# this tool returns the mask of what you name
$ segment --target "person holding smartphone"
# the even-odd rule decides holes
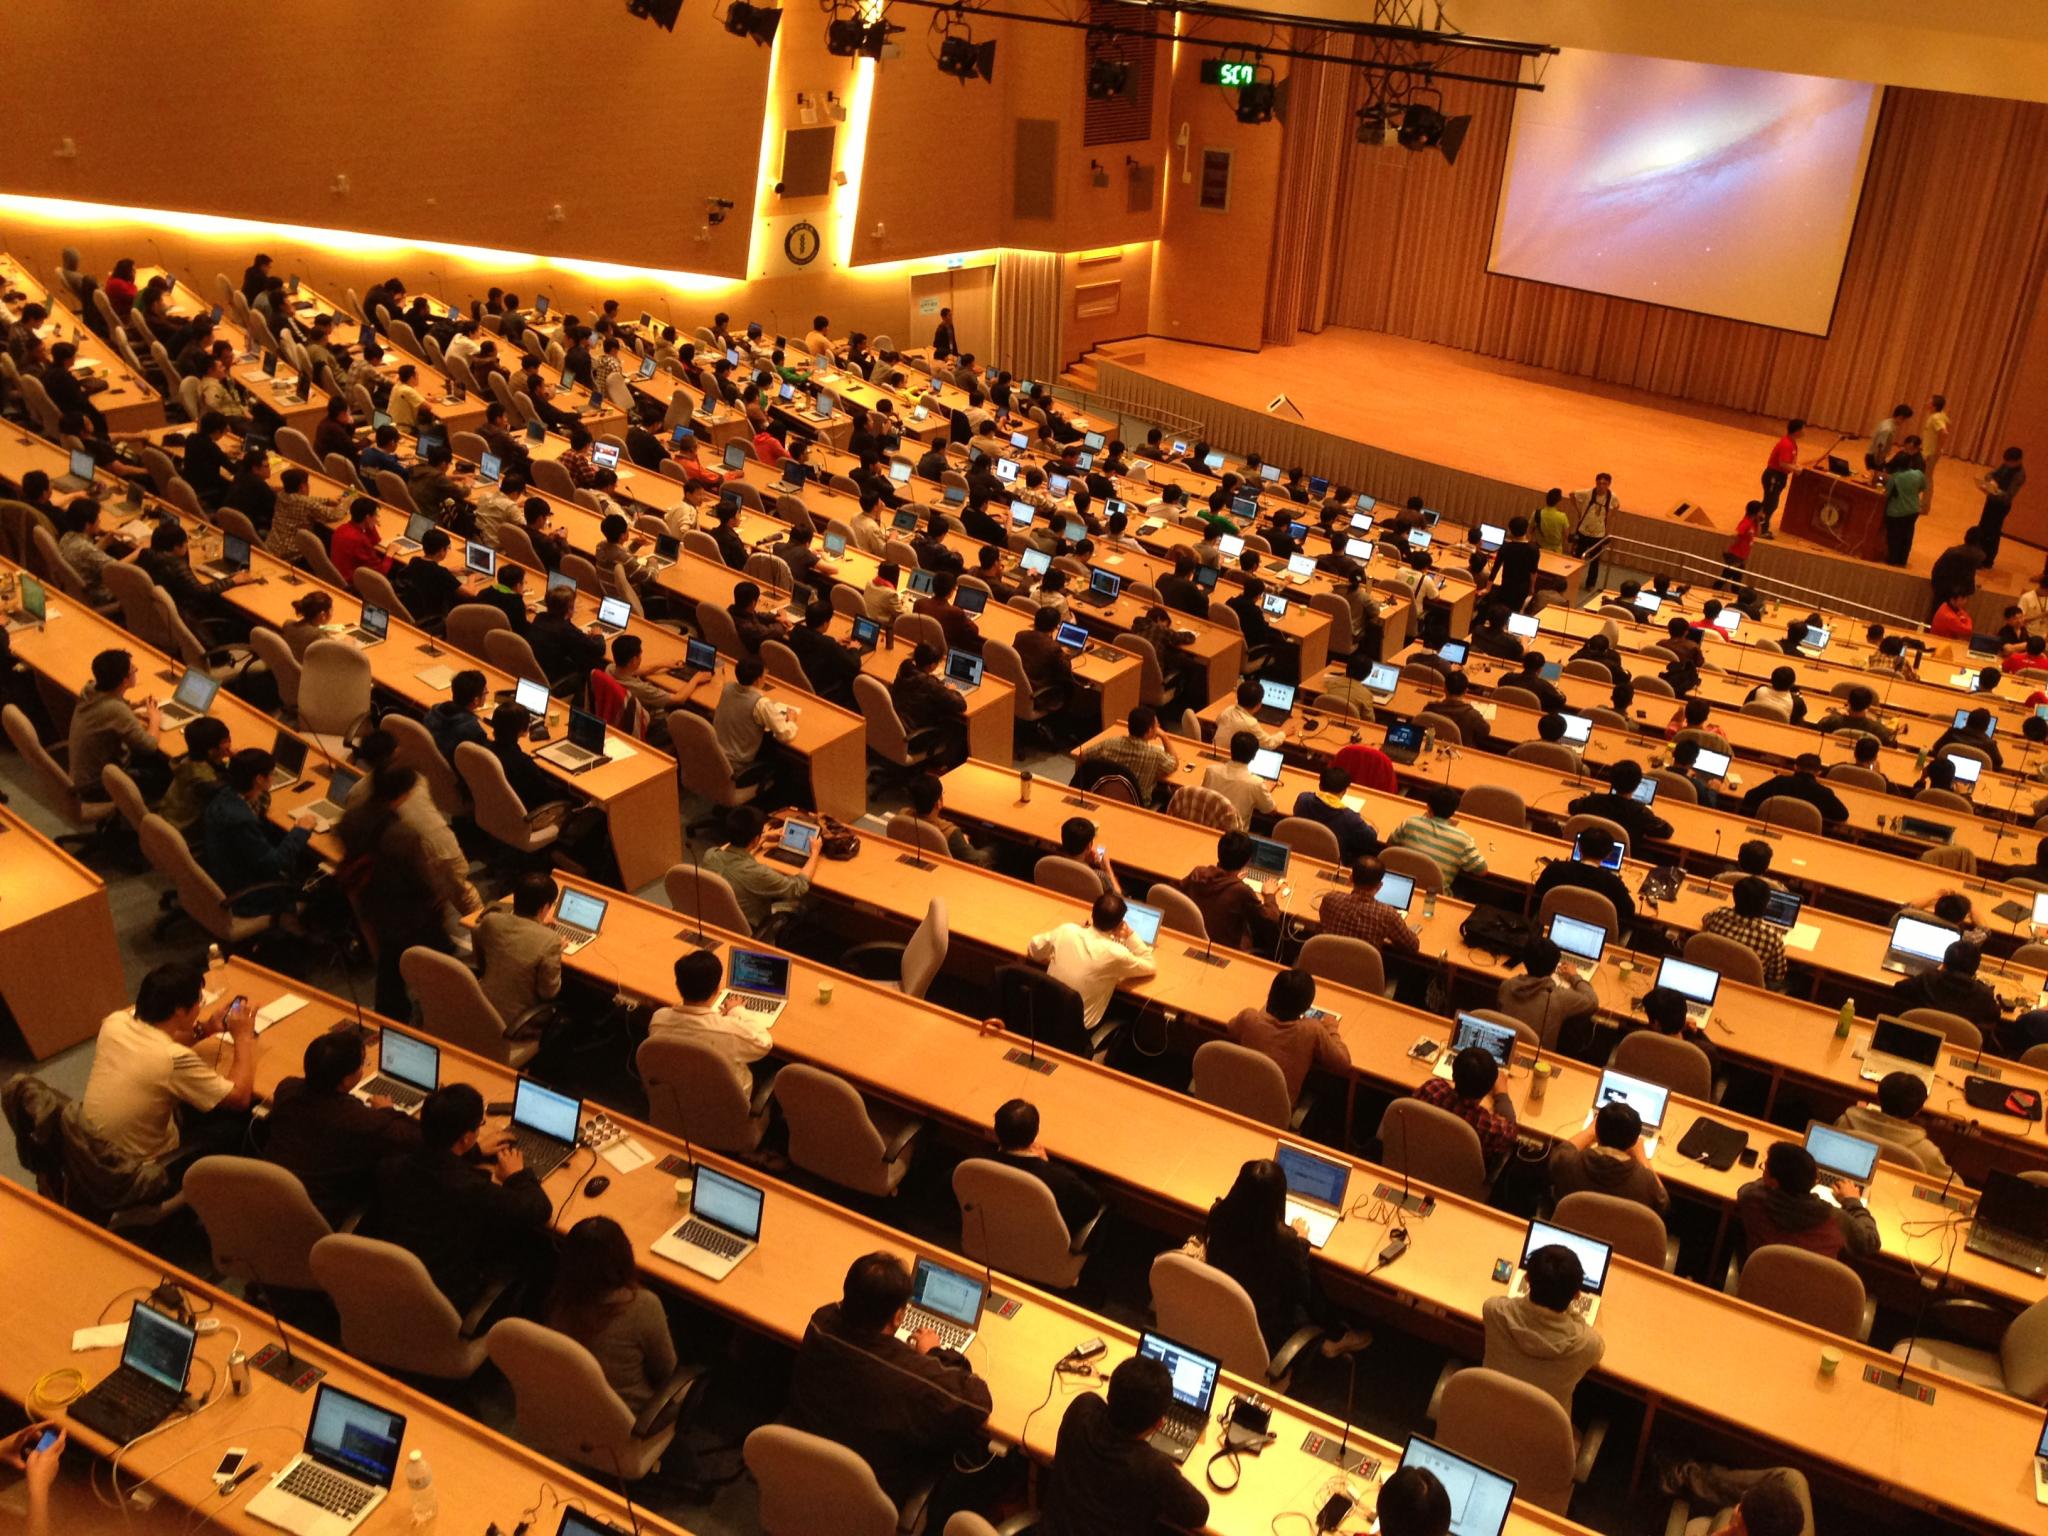
[[[0,1464],[22,1472],[27,1504],[25,1530],[26,1536],[51,1536],[49,1510],[50,1494],[67,1440],[66,1432],[54,1423],[44,1421],[31,1424],[0,1444]]]

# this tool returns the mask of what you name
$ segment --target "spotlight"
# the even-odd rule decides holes
[[[1132,64],[1126,59],[1096,57],[1089,61],[1086,91],[1089,100],[1102,100],[1125,97],[1129,94],[1132,80]]]
[[[682,0],[628,0],[627,8],[633,17],[651,20],[664,29],[672,32],[677,24],[682,6]]]
[[[1109,178],[1107,170],[1098,160],[1091,158],[1090,163],[1092,175],[1092,185],[1099,189],[1109,187]]]
[[[1261,124],[1271,121],[1275,114],[1278,92],[1277,81],[1267,78],[1239,88],[1236,109],[1237,121],[1248,124]]]
[[[782,17],[781,9],[751,4],[744,0],[729,0],[724,21],[725,31],[736,37],[750,37],[763,47],[772,45]]]
[[[867,24],[855,17],[834,18],[828,25],[827,46],[829,55],[846,58],[865,56],[877,60],[881,58],[888,35],[904,30],[882,19]]]
[[[1382,101],[1375,101],[1360,107],[1357,112],[1356,140],[1360,145],[1374,148],[1390,146],[1396,142],[1397,128],[1394,118],[1398,109]]]
[[[949,32],[942,40],[937,61],[939,71],[964,82],[978,76],[985,81],[991,81],[996,44],[993,40],[976,44],[969,35]]]
[[[1448,119],[1436,108],[1420,102],[1408,105],[1403,113],[1398,133],[1398,141],[1402,148],[1414,152],[1435,148],[1442,154],[1447,163],[1454,164],[1473,119],[1468,115]]]

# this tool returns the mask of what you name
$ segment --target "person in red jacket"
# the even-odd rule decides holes
[[[1933,634],[1942,638],[1968,640],[1974,634],[1974,622],[1962,603],[1961,596],[1951,596],[1943,601],[1931,618],[1929,628]]]
[[[331,559],[343,581],[351,583],[356,568],[366,566],[388,576],[393,566],[393,558],[382,550],[377,523],[378,503],[367,497],[359,497],[351,504],[348,522],[335,530],[331,538]]]

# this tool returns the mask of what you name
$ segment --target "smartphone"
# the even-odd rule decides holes
[[[1421,1061],[1427,1061],[1433,1059],[1437,1053],[1439,1048],[1435,1042],[1426,1039],[1417,1041],[1410,1049],[1408,1054],[1414,1059]]]
[[[246,1448],[230,1448],[224,1453],[213,1474],[214,1479],[218,1482],[224,1482],[234,1477],[239,1471],[247,1455]]]
[[[59,1428],[54,1426],[45,1428],[33,1449],[33,1454],[39,1454],[47,1451],[57,1443],[61,1433]]]
[[[1492,1278],[1495,1283],[1507,1283],[1513,1272],[1512,1262],[1505,1258],[1498,1258],[1494,1263],[1492,1270]]]
[[[1315,1518],[1315,1529],[1319,1532],[1334,1532],[1350,1514],[1356,1502],[1349,1494],[1339,1491],[1331,1495]]]
[[[1738,1159],[1740,1166],[1747,1168],[1752,1168],[1756,1166],[1759,1160],[1759,1150],[1753,1146],[1746,1146],[1740,1153]]]

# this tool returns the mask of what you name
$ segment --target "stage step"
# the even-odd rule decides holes
[[[1087,361],[1078,362],[1062,372],[1060,376],[1060,382],[1072,388],[1091,392],[1097,386],[1097,376],[1095,366]]]

